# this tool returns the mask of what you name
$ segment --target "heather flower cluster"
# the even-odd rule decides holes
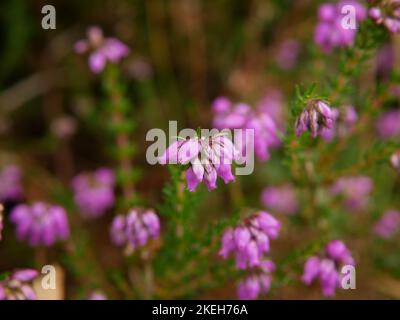
[[[369,196],[372,191],[373,187],[373,182],[369,177],[365,176],[350,176],[348,177],[342,177],[338,179],[330,189],[331,195],[339,195],[343,200],[343,204],[350,210],[357,210],[365,208],[368,204],[368,200]]]
[[[398,211],[392,210],[387,210],[383,215],[377,222],[374,226],[374,230],[375,234],[382,238],[388,239],[394,236],[400,229],[400,214]]]
[[[321,100],[310,100],[304,109],[296,120],[295,125],[295,131],[297,136],[299,136],[306,131],[310,131],[312,137],[315,138],[319,135],[323,135],[324,130],[329,130],[333,128],[336,115],[335,113],[327,103]]]
[[[73,178],[72,184],[72,188],[74,192],[74,199],[83,217],[88,218],[96,218],[102,215],[114,205],[115,199],[114,192],[115,178],[112,170],[105,168],[100,168],[94,172],[88,173],[82,173]]]
[[[105,67],[107,62],[115,64],[125,57],[130,53],[130,49],[122,42],[119,39],[111,37],[109,38],[104,38],[102,30],[99,27],[93,26],[87,29],[87,39],[78,40],[75,44],[75,51],[80,54],[90,51],[88,63],[90,68],[93,73],[98,73],[102,72]]]
[[[31,269],[21,269],[15,271],[9,276],[5,279],[0,281],[0,300],[36,300],[36,294],[32,286],[32,282],[38,275],[38,271]]]
[[[260,263],[259,272],[249,275],[239,282],[237,291],[239,299],[244,300],[252,300],[257,299],[259,295],[268,293],[270,289],[271,285],[271,273],[275,271],[275,264],[270,260],[264,260]]]
[[[41,202],[36,202],[31,205],[22,204],[15,207],[12,211],[10,217],[11,222],[16,225],[16,233],[19,240],[27,242],[31,247],[44,246],[49,247],[53,245],[58,241],[67,240],[69,236],[69,223],[65,209],[57,205],[52,205]]]
[[[400,31],[400,0],[381,0],[377,6],[370,8],[369,13],[369,17],[377,23],[382,25],[386,27],[391,33],[396,33]]]
[[[0,240],[2,239],[3,223],[3,212],[4,208],[2,204],[0,202]]]
[[[110,231],[111,239],[114,244],[118,246],[126,246],[131,251],[146,245],[150,239],[155,239],[159,237],[160,231],[160,223],[159,218],[153,210],[149,209],[144,210],[134,208],[126,215],[117,215],[113,220]]]
[[[15,165],[9,165],[4,167],[0,171],[0,202],[15,201],[20,200],[23,194],[23,190],[21,182],[21,171],[19,167]]]
[[[342,276],[341,271],[341,267],[345,265],[354,265],[354,260],[350,252],[344,243],[339,240],[333,240],[327,244],[322,255],[315,255],[308,258],[304,265],[304,272],[302,276],[302,280],[306,285],[310,285],[315,280],[319,280],[322,290],[323,296],[331,296],[335,295],[336,289],[340,288]]]
[[[345,6],[350,5],[355,8],[356,19],[357,24],[366,18],[367,14],[366,9],[361,3],[355,0],[344,0],[337,3],[325,3],[320,6],[318,10],[318,23],[315,28],[314,39],[315,43],[320,47],[323,52],[330,53],[334,48],[347,47],[352,46],[354,43],[355,37],[357,33],[357,25],[352,28],[344,25],[345,14],[343,14],[342,9]]]
[[[270,239],[276,239],[279,233],[281,225],[273,216],[266,212],[260,211],[247,218],[235,228],[229,228],[225,230],[221,242],[221,248],[219,252],[220,256],[226,259],[232,254],[235,256],[236,266],[239,270],[250,269],[253,273],[241,282],[238,287],[238,294],[241,299],[255,299],[259,293],[268,293],[270,285],[270,274],[274,269],[274,265],[271,261],[264,259],[264,254],[268,253],[270,249]],[[259,270],[255,273],[254,268]]]
[[[210,192],[217,187],[217,176],[221,177],[226,184],[235,180],[231,167],[234,161],[239,161],[241,157],[231,140],[223,132],[209,137],[200,137],[196,136],[188,139],[180,139],[171,144],[159,159],[159,164],[174,164],[189,165],[186,172],[187,187],[189,191],[194,192],[199,184],[203,181]]]
[[[248,141],[251,140],[243,136],[242,140],[235,145],[245,158],[249,156],[246,151],[250,151],[249,144],[254,142],[254,153],[261,161],[265,161],[269,159],[270,155],[270,150],[279,147],[281,143],[277,121],[279,117],[280,105],[279,97],[275,96],[268,100],[267,96],[260,102],[256,110],[253,109],[248,105],[244,103],[233,103],[225,97],[218,97],[213,102],[214,119],[213,122],[214,127],[218,129],[243,129],[244,134],[246,129],[254,130],[254,141]]]

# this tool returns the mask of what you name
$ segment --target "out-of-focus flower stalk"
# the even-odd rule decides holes
[[[105,87],[111,104],[110,107],[110,115],[112,123],[114,137],[116,145],[116,156],[118,161],[119,173],[117,183],[119,182],[122,190],[125,204],[133,201],[134,193],[135,191],[132,176],[133,167],[131,158],[132,152],[132,142],[129,135],[130,131],[130,127],[127,123],[126,116],[126,103],[124,99],[121,85],[119,81],[119,68],[113,65],[108,65],[104,73]]]

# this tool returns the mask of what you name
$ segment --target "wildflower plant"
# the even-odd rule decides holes
[[[139,3],[123,0],[109,7],[66,3],[65,8],[81,7],[85,23],[46,35],[42,41],[51,41],[39,55],[39,44],[21,36],[21,43],[3,42],[11,55],[2,56],[0,72],[0,135],[8,138],[0,140],[0,256],[16,252],[12,259],[0,259],[0,299],[41,299],[33,284],[41,267],[53,262],[64,276],[56,278],[65,299],[160,299],[223,298],[256,299],[289,298],[355,298],[399,296],[386,287],[369,292],[343,287],[346,267],[356,270],[357,282],[373,289],[382,275],[394,283],[399,276],[399,266],[400,93],[400,75],[392,54],[399,49],[394,35],[399,32],[400,4],[398,0],[278,1],[244,2],[232,12],[232,3],[219,2],[174,4],[168,11],[162,2]],[[156,129],[165,133],[171,120],[192,134],[167,134],[152,163],[148,159],[148,133]],[[24,22],[24,14],[17,8],[9,12]],[[253,164],[251,171],[240,171],[242,165]],[[27,78],[13,84],[28,69]],[[62,16],[64,26],[74,23]],[[5,27],[5,33],[10,35],[16,30]]]

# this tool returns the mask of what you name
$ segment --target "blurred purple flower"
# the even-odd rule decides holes
[[[395,33],[400,32],[400,0],[390,0],[388,1],[383,1],[378,4],[380,5],[370,8],[369,13],[370,18],[376,22],[377,24],[381,24],[385,26],[391,33]]]
[[[36,295],[32,287],[32,282],[38,275],[38,271],[31,269],[21,269],[17,270],[4,280],[0,281],[0,300],[36,300]]]
[[[26,241],[30,246],[37,246],[41,245],[46,246],[52,246],[59,240],[66,240],[69,236],[69,225],[66,212],[62,207],[55,205],[51,205],[40,202],[36,202],[30,206],[23,204],[16,206],[12,211],[10,217],[11,222],[16,225],[16,231],[18,239]]]
[[[244,300],[252,300],[256,299],[261,294],[265,294],[269,292],[271,284],[271,277],[270,273],[275,270],[275,266],[273,262],[269,260],[265,260],[260,263],[260,271],[262,272],[256,274],[252,274],[248,276],[238,284],[237,292],[239,299]]]
[[[334,125],[336,114],[330,107],[328,104],[320,100],[311,100],[307,105],[298,117],[295,123],[295,127],[296,135],[299,136],[306,131],[310,131],[312,137],[315,138],[319,135],[326,129],[332,129]]]
[[[270,154],[269,149],[278,147],[281,143],[278,133],[278,129],[277,124],[274,118],[278,117],[278,108],[280,107],[277,95],[268,97],[266,95],[254,111],[249,105],[242,103],[232,104],[231,101],[224,97],[219,97],[214,100],[213,105],[214,117],[213,124],[216,129],[254,129],[254,150],[255,154],[260,160],[264,161],[268,159]],[[250,142],[244,135],[240,143],[235,142],[236,149],[241,150],[241,155],[246,158],[246,151]]]
[[[263,211],[259,211],[245,220],[245,221],[235,228],[229,228],[225,230],[221,242],[221,247],[219,255],[226,259],[232,252],[235,256],[236,260],[236,267],[239,269],[244,269],[254,267],[259,267],[262,261],[263,254],[269,252],[269,243],[270,239],[276,239],[279,233],[281,227],[280,222],[271,215]]]
[[[391,110],[381,115],[378,119],[376,123],[376,126],[378,134],[381,138],[386,139],[394,137],[400,137],[400,110]]]
[[[0,172],[0,202],[12,201],[16,201],[21,199],[23,194],[23,189],[21,183],[21,171],[19,167],[15,165],[9,165],[2,168]]]
[[[92,291],[89,296],[88,300],[107,300],[107,299],[106,295],[102,292],[97,290],[93,291]]]
[[[344,105],[340,110],[336,109],[332,109],[332,113],[334,121],[333,122],[333,126],[330,128],[323,128],[320,132],[321,137],[326,141],[332,141],[336,135],[343,137],[348,136],[353,130],[354,126],[358,119],[358,115],[354,107],[350,105]]]
[[[275,60],[279,67],[284,70],[289,70],[293,68],[294,68],[297,63],[300,49],[300,45],[298,41],[293,39],[287,39],[281,43],[278,49]]]
[[[112,170],[105,168],[101,168],[91,173],[82,173],[73,178],[72,185],[74,193],[74,199],[83,217],[88,218],[96,218],[104,214],[106,210],[107,210],[113,206],[115,201],[114,192],[115,178]]]
[[[324,253],[320,256],[312,256],[308,258],[304,265],[304,271],[302,277],[302,282],[309,286],[314,280],[319,279],[322,290],[323,296],[331,296],[335,295],[336,289],[340,287],[341,275],[340,268],[344,265],[354,265],[354,260],[350,252],[343,242],[339,240],[333,240],[327,244]]]
[[[398,150],[392,154],[390,158],[390,160],[391,164],[395,170],[397,170],[400,174],[400,150]]]
[[[180,164],[184,165],[189,164],[186,174],[187,185],[189,192],[194,192],[200,183],[204,182],[208,189],[210,191],[216,188],[217,176],[221,177],[226,184],[235,180],[231,167],[233,160],[238,161],[241,156],[229,138],[221,133],[208,137],[195,137],[184,140],[179,140],[171,144],[159,159],[159,164]]]
[[[113,221],[110,232],[111,238],[114,244],[118,246],[127,246],[132,250],[146,245],[150,238],[158,238],[160,233],[160,223],[159,218],[153,210],[132,209],[126,216],[122,215],[116,216]]]
[[[400,230],[400,214],[398,211],[392,210],[387,210],[374,226],[374,231],[379,237],[387,239],[392,237],[394,234]]]
[[[2,204],[0,202],[0,240],[2,240],[3,222],[3,212],[4,208]]]
[[[130,53],[130,49],[123,43],[119,39],[115,38],[104,38],[102,30],[99,27],[93,26],[88,28],[87,33],[87,39],[78,40],[75,44],[75,51],[80,54],[87,53],[85,52],[91,51],[88,62],[90,68],[93,73],[100,73],[104,69],[107,62],[114,63],[118,63],[121,59],[125,57]]]
[[[369,196],[372,191],[373,187],[373,182],[369,177],[365,176],[350,176],[348,177],[343,177],[339,178],[331,188],[330,191],[333,195],[340,195],[344,200],[344,204],[347,208],[351,210],[358,209],[362,209],[368,204],[368,200]]]
[[[295,191],[292,186],[288,185],[281,185],[283,186],[272,187],[268,187],[263,190],[261,197],[261,201],[264,206],[268,209],[272,211],[289,215],[296,213],[299,207],[297,196]]]
[[[353,45],[357,30],[357,25],[355,29],[348,29],[343,27],[342,21],[345,16],[342,12],[343,6],[348,5],[354,6],[356,15],[357,24],[366,18],[367,14],[365,7],[355,0],[343,0],[336,4],[330,3],[325,3],[320,6],[318,12],[318,23],[315,28],[314,39],[315,43],[326,53],[330,53],[334,47],[348,47]]]

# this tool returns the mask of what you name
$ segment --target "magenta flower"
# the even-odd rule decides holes
[[[284,70],[288,70],[292,69],[296,66],[298,59],[298,58],[300,51],[300,45],[298,41],[293,39],[287,39],[281,43],[278,49],[275,59],[276,62],[279,67]]]
[[[397,170],[400,174],[400,150],[397,151],[391,155],[390,160],[391,164],[395,170]]]
[[[268,209],[272,211],[289,215],[296,213],[299,207],[297,196],[295,191],[292,186],[288,185],[283,185],[276,187],[268,187],[264,189],[261,195],[261,201],[264,206]]]
[[[21,183],[21,171],[19,167],[15,165],[8,165],[0,170],[0,202],[12,201],[16,201],[21,199],[23,194],[23,189]]]
[[[248,276],[238,284],[237,292],[239,299],[244,300],[252,300],[257,299],[260,294],[266,294],[269,292],[271,284],[271,273],[275,270],[275,266],[273,262],[269,260],[263,260],[260,264],[260,272]]]
[[[36,202],[30,206],[23,204],[16,206],[11,213],[10,218],[11,222],[16,225],[16,231],[18,239],[25,241],[32,246],[52,246],[59,240],[66,240],[69,236],[69,225],[66,212],[62,207],[55,205],[51,205],[40,202]]]
[[[335,195],[339,195],[343,198],[344,204],[347,208],[351,210],[358,209],[362,209],[367,206],[369,196],[372,191],[373,187],[373,182],[369,177],[365,176],[352,176],[348,177],[342,177],[337,180],[330,190],[331,194]]]
[[[326,129],[332,129],[334,124],[335,118],[335,114],[328,104],[320,100],[311,100],[307,105],[296,120],[295,127],[296,135],[299,136],[306,131],[310,131],[313,138],[315,138],[319,135],[321,135],[322,131]]]
[[[343,19],[345,16],[342,12],[342,8],[346,5],[351,5],[355,7],[357,24],[366,18],[367,13],[365,7],[355,0],[344,0],[335,4],[329,3],[325,3],[320,6],[318,12],[318,23],[315,28],[314,39],[315,43],[326,53],[330,53],[334,48],[341,47],[348,47],[353,45],[357,30],[357,25],[354,29],[346,28],[342,25]]]
[[[0,202],[0,240],[2,239],[3,223],[3,212],[4,208],[2,204]]]
[[[263,211],[259,211],[245,220],[235,228],[228,228],[224,233],[221,242],[221,248],[219,254],[226,259],[232,252],[235,256],[236,260],[236,267],[239,269],[243,269],[260,266],[263,254],[269,252],[269,243],[270,239],[276,239],[280,230],[280,223],[271,215]]]
[[[156,213],[152,210],[132,209],[126,216],[122,215],[116,216],[113,221],[110,232],[111,238],[113,243],[118,246],[126,246],[132,250],[146,245],[151,238],[158,238],[160,233],[160,222]]]
[[[126,45],[116,38],[104,38],[102,30],[98,27],[94,26],[87,29],[87,39],[78,40],[75,44],[75,51],[80,54],[85,53],[91,51],[88,62],[90,68],[93,73],[100,73],[104,69],[107,62],[115,64],[119,62],[123,58],[129,54],[130,50]]]
[[[400,0],[389,0],[380,2],[380,6],[372,7],[369,11],[369,17],[373,20],[378,24],[384,25],[391,33],[395,33],[400,32]]]
[[[38,271],[31,269],[21,269],[15,271],[8,277],[4,280],[0,281],[0,300],[36,300],[36,295],[32,287],[32,282],[38,275]]]
[[[374,226],[373,230],[379,237],[387,239],[393,237],[393,235],[399,231],[400,227],[400,213],[397,211],[393,210],[389,210],[384,213],[384,214],[378,221]]]
[[[354,260],[350,252],[343,242],[339,240],[333,240],[327,244],[324,253],[320,256],[312,256],[308,258],[304,265],[304,272],[302,276],[302,280],[306,285],[310,285],[314,280],[319,279],[322,290],[323,296],[331,296],[335,295],[336,289],[340,287],[340,283],[342,275],[340,271],[343,265],[354,265]]]
[[[92,291],[89,296],[88,300],[107,300],[107,296],[102,292],[97,290],[93,291]]]
[[[196,137],[184,140],[179,140],[171,144],[159,159],[159,164],[174,164],[178,163],[182,165],[189,165],[186,173],[187,187],[190,192],[194,192],[200,183],[204,182],[208,189],[210,191],[216,188],[217,176],[221,177],[226,184],[235,180],[231,167],[233,160],[238,161],[241,157],[229,138],[222,133],[208,137]]]
[[[393,110],[385,113],[380,116],[376,123],[376,125],[377,131],[379,136],[384,139],[388,139],[394,137],[400,137],[400,110]]]
[[[113,173],[110,169],[102,168],[90,173],[82,173],[73,178],[72,185],[74,193],[74,199],[83,217],[88,218],[96,218],[102,215],[113,206],[115,201],[114,192],[115,178]]]
[[[276,111],[277,105],[277,100],[273,101],[276,97],[271,98],[267,103],[266,97],[259,105],[257,109],[253,110],[249,105],[242,103],[232,104],[226,97],[220,97],[214,100],[213,105],[214,116],[213,125],[220,130],[225,129],[250,129],[254,130],[254,150],[255,154],[260,160],[264,161],[269,159],[270,149],[278,147],[281,143],[278,133],[277,123],[273,118],[278,116]],[[235,144],[236,148],[241,151],[242,156],[246,158],[246,151],[251,141],[247,141],[245,135],[242,142]],[[275,114],[272,113],[272,109],[274,109]]]

